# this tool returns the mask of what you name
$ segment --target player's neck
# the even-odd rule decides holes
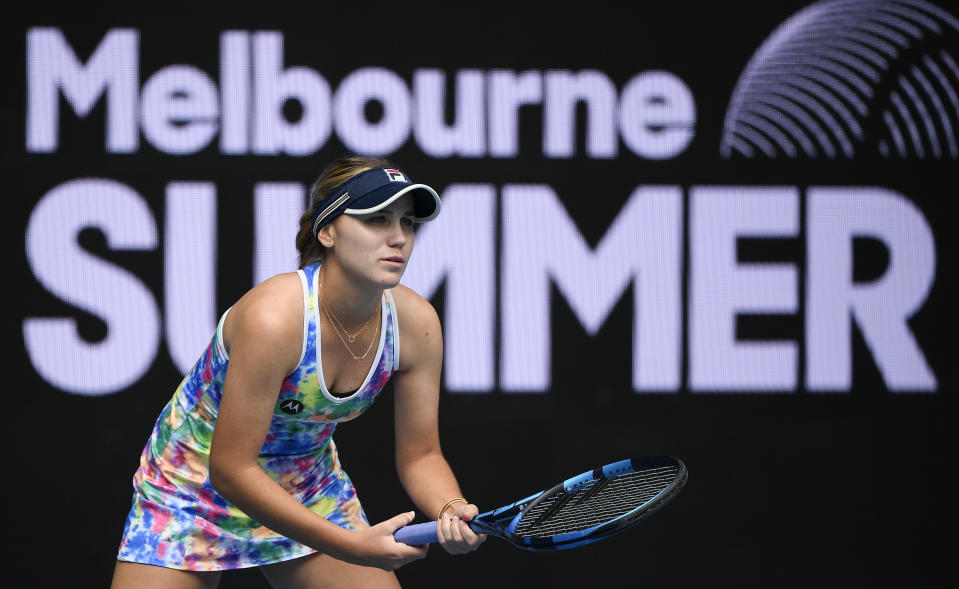
[[[368,320],[376,310],[381,301],[383,289],[375,285],[365,287],[356,281],[348,279],[346,273],[333,261],[320,267],[319,274],[319,294],[324,305],[328,307],[335,316],[347,326],[361,324]]]

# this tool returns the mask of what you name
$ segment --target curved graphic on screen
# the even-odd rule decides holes
[[[852,158],[866,153],[888,158],[959,159],[959,19],[939,7],[923,0],[824,0],[802,10],[781,25],[755,53],[739,79],[726,113],[720,151],[722,157]]]

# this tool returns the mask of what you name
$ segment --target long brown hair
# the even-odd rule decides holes
[[[326,249],[319,241],[313,232],[312,221],[313,212],[325,198],[329,195],[339,186],[353,177],[369,169],[380,167],[394,167],[390,163],[382,159],[359,156],[346,156],[335,160],[325,168],[313,186],[310,196],[310,206],[301,216],[299,223],[300,227],[296,237],[296,246],[300,255],[299,267],[302,268],[314,262],[324,260],[326,255]]]

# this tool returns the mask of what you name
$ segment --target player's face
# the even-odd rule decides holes
[[[342,215],[333,221],[334,249],[338,263],[349,274],[355,278],[382,288],[391,288],[398,284],[405,270],[413,248],[415,219],[412,195],[407,194],[380,211],[365,215]]]

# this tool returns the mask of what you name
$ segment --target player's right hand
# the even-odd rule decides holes
[[[349,560],[355,564],[375,567],[388,571],[393,571],[410,562],[423,558],[427,555],[428,545],[414,546],[398,542],[394,539],[393,534],[399,529],[411,523],[414,517],[414,512],[407,512],[396,516],[365,529],[357,530],[354,534],[355,543],[352,551],[354,558]]]

